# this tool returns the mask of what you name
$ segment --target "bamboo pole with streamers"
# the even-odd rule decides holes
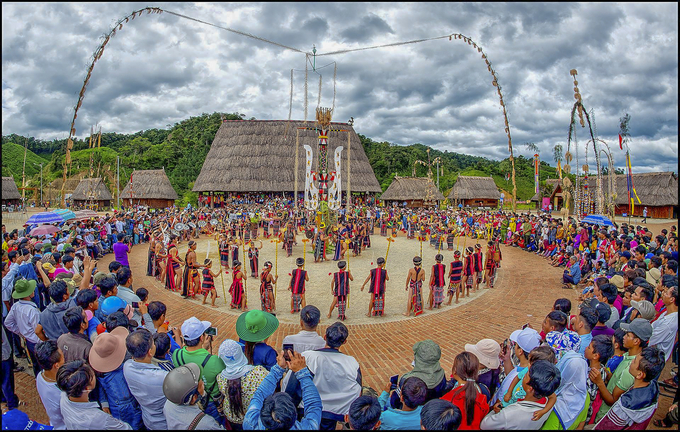
[[[388,241],[388,245],[385,257],[385,268],[387,268],[388,257],[391,243],[394,242],[394,239],[390,237],[387,237],[386,240]]]
[[[226,293],[224,285],[223,272],[224,274],[226,270],[222,269],[223,271],[220,272],[221,284],[222,286],[223,296],[225,304],[227,303]],[[218,240],[217,243],[218,256],[220,255],[220,251],[219,242]]]
[[[243,260],[244,264],[242,264],[241,269],[242,277],[244,288],[244,301],[243,310],[246,310],[247,306],[247,278],[246,274],[243,270],[246,261],[246,257],[245,244],[244,242],[243,249]]]

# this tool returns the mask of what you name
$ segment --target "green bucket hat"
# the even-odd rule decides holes
[[[272,335],[279,325],[278,319],[272,314],[259,310],[255,309],[250,311],[242,313],[238,318],[236,324],[236,332],[241,339],[248,342],[260,342]]]
[[[14,288],[12,295],[13,299],[19,299],[27,297],[32,293],[33,293],[37,284],[36,280],[31,280],[21,279],[16,282]]]
[[[108,276],[108,273],[102,272],[101,271],[96,273],[95,273],[93,277],[93,284],[96,285],[103,279]]]

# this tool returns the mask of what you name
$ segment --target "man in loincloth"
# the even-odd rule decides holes
[[[171,235],[168,247],[168,251],[166,269],[166,289],[173,291],[177,291],[180,284],[181,286],[182,274],[179,270],[181,266],[184,262],[179,258],[177,246],[173,243],[178,239],[175,235]]]
[[[437,254],[435,257],[436,264],[433,265],[432,272],[429,285],[430,285],[430,295],[428,301],[429,309],[440,307],[443,301],[444,295],[444,289],[446,285],[446,279],[445,275],[446,271],[445,267],[442,263],[443,255]]]
[[[293,226],[292,222],[289,222],[283,234],[283,247],[286,251],[288,257],[292,256],[292,248],[295,241],[295,229]]]
[[[308,274],[303,268],[305,262],[303,257],[301,257],[296,259],[296,266],[298,267],[291,272],[291,280],[288,289],[291,293],[291,313],[299,312],[302,308],[306,306],[305,293],[305,282],[309,280]]]
[[[353,277],[350,270],[345,270],[346,266],[346,261],[339,261],[338,264],[339,271],[333,274],[333,278],[331,282],[331,292],[334,298],[327,316],[329,319],[333,310],[337,305],[338,311],[338,319],[345,320],[346,318],[346,312],[349,302],[349,296],[350,292],[349,281],[353,281]]]
[[[386,281],[389,281],[389,277],[385,268],[385,260],[382,256],[377,259],[377,268],[370,270],[369,274],[361,288],[362,292],[366,284],[370,281],[370,287],[369,292],[371,295],[367,316],[384,316],[385,296]]]
[[[198,269],[206,267],[203,265],[198,265],[195,252],[197,245],[195,241],[190,240],[188,244],[188,250],[185,259],[185,268],[183,273],[182,286],[182,294],[183,298],[194,297],[199,290],[201,285],[199,271]]]
[[[423,313],[422,290],[422,285],[425,278],[425,274],[421,267],[422,261],[422,257],[416,256],[413,260],[414,268],[410,269],[406,281],[406,289],[409,293],[407,300],[406,312],[402,315],[406,316],[410,316],[412,309],[415,317]]]
[[[482,274],[484,266],[482,248],[478,242],[474,247],[473,260],[474,273],[473,278],[473,291],[475,292],[479,289],[479,285],[482,281]]]
[[[272,285],[277,283],[278,275],[271,275],[272,263],[268,261],[264,263],[264,268],[260,276],[260,294],[262,310],[270,313],[276,310],[274,293]]]

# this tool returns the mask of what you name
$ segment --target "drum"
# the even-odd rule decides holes
[[[311,240],[314,236],[314,231],[310,229],[309,230],[305,230],[305,234],[306,238]]]
[[[181,223],[177,223],[173,228],[173,231],[178,231],[176,232],[183,231],[185,229],[184,226],[185,225]]]
[[[195,229],[197,227],[195,223],[191,222],[188,222],[187,224],[191,229]]]
[[[213,226],[217,226],[218,224],[218,220],[216,219],[212,219],[210,222],[211,225]]]
[[[208,223],[204,220],[202,220],[198,222],[198,226],[201,228],[205,227],[207,224]]]

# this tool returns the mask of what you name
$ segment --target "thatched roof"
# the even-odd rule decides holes
[[[131,179],[121,193],[120,198],[125,199],[161,199],[174,200],[178,199],[178,195],[172,186],[163,168],[155,170],[135,170],[131,175]]]
[[[678,206],[678,179],[677,175],[671,172],[654,172],[652,173],[643,173],[633,174],[633,183],[638,196],[641,202],[640,205],[635,199],[635,205],[652,206]],[[627,180],[627,175],[615,175],[616,192],[617,196],[615,202],[618,205],[624,205],[628,204]],[[591,188],[595,188],[597,181],[596,176],[589,177],[589,184]],[[603,185],[605,196],[608,192],[607,185],[607,176],[603,176]]]
[[[448,196],[449,200],[461,199],[500,199],[500,193],[492,177],[487,177],[465,176],[459,175],[451,191]]]
[[[426,177],[400,177],[396,176],[387,189],[380,197],[380,200],[393,200],[398,201],[421,200],[432,200],[441,201],[445,199],[444,195],[440,192],[431,180]]]
[[[560,179],[546,179],[545,181],[546,185],[552,185],[553,189],[553,191],[560,182]],[[540,197],[540,192],[539,194],[535,194],[530,200],[531,201],[539,201]]]
[[[315,127],[315,122],[271,120],[237,120],[224,121],[217,132],[200,173],[194,184],[193,191],[201,192],[214,191],[237,192],[291,192],[295,190],[294,178],[296,132],[298,127]],[[351,175],[350,184],[352,192],[380,192],[381,188],[370,165],[359,138],[351,125],[344,123],[331,123],[331,128],[349,130],[351,146]],[[299,130],[298,169],[298,179],[297,190],[304,193],[305,179],[306,155],[303,145],[310,145],[314,150],[313,170],[317,170],[318,158],[317,152],[318,134],[315,130]],[[342,190],[347,191],[347,132],[329,132],[328,159],[328,171],[334,171],[334,151],[337,146],[343,146],[342,159]]]
[[[95,201],[104,200],[104,201],[113,199],[111,193],[103,182],[102,178],[83,178],[73,192],[71,198],[74,200],[81,200],[86,201],[91,199]]]
[[[65,193],[72,193],[77,187],[82,179],[76,178],[67,178],[65,188]],[[63,179],[60,177],[51,182],[48,187],[55,189],[60,190],[63,182]]]
[[[21,195],[15,182],[13,177],[2,177],[2,200],[10,200],[21,199]]]

